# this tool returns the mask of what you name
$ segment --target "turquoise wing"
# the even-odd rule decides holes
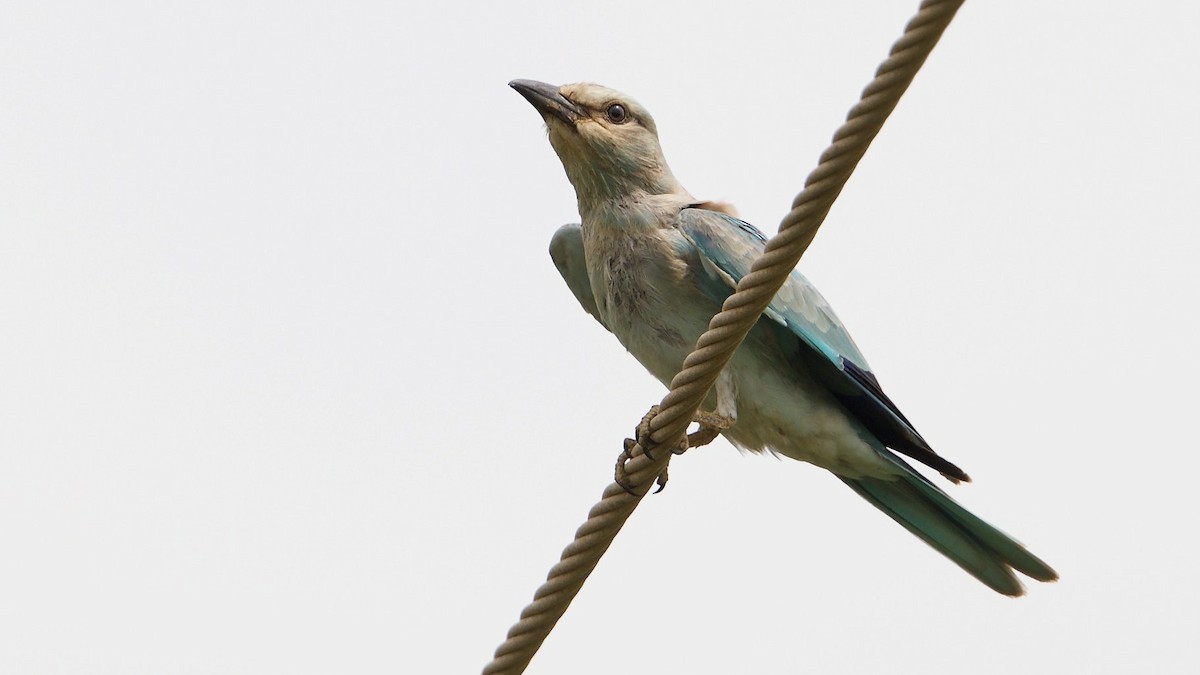
[[[952,480],[969,481],[969,477],[958,467],[935,453],[898,408],[883,391],[861,352],[831,307],[814,286],[799,272],[793,271],[764,314],[784,336],[795,341],[796,355],[804,366],[823,385],[884,445],[934,468]],[[706,271],[723,281],[729,293],[750,270],[752,262],[764,251],[766,238],[753,226],[726,214],[699,208],[685,208],[680,213],[678,226],[696,248]]]

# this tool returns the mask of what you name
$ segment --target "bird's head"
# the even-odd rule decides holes
[[[559,87],[531,80],[515,80],[509,83],[538,110],[546,123],[551,144],[562,162],[582,207],[592,202],[624,197],[641,193],[651,195],[686,194],[671,172],[662,153],[654,121],[646,109],[631,98],[607,87],[589,83],[570,84]]]

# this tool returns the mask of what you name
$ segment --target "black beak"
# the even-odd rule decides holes
[[[579,119],[584,116],[584,112],[575,104],[564,97],[555,86],[534,80],[517,79],[510,82],[509,86],[516,90],[548,120],[548,116],[552,116],[572,126]]]

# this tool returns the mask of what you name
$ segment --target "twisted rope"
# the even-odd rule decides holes
[[[809,176],[779,230],[717,314],[677,374],[650,425],[650,438],[655,447],[676,447],[718,375],[801,258],[848,179],[964,0],[924,0],[870,83]],[[610,483],[549,575],[482,673],[486,675],[522,673],[546,637],[563,614],[643,496],[631,494],[615,483]],[[655,459],[648,458],[640,445],[636,445],[626,466],[627,481],[635,486],[649,486],[665,467],[672,453],[659,451]]]

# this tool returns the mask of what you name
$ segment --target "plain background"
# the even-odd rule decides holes
[[[608,481],[623,437],[664,390],[576,305],[545,254],[552,230],[576,217],[573,193],[531,107],[505,85],[512,78],[601,82],[635,96],[655,114],[669,161],[692,194],[734,202],[744,217],[772,233],[829,138],[916,7],[916,2],[608,2],[584,3],[6,2],[0,14],[0,671],[8,673],[470,673],[482,668]],[[1015,601],[994,595],[822,472],[796,462],[741,456],[723,441],[674,461],[669,490],[643,503],[530,667],[529,673],[1057,673],[1198,672],[1196,311],[1200,303],[1197,131],[1200,4],[1186,2],[967,2],[852,179],[801,266],[838,309],[890,393],[936,448],[976,477],[951,493],[1055,564],[1064,578]]]

